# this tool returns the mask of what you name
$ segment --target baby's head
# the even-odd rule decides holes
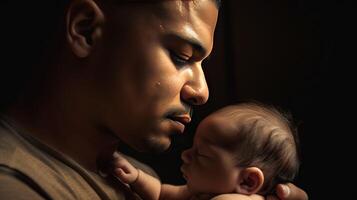
[[[276,109],[255,103],[244,103],[225,107],[206,117],[199,125],[196,132],[193,146],[182,154],[182,158],[184,163],[181,169],[189,187],[194,193],[216,193],[216,194],[237,192],[243,194],[252,194],[256,193],[265,195],[273,192],[276,184],[292,181],[297,173],[299,166],[299,162],[297,148],[297,137],[294,129],[292,129],[290,123],[287,118]]]

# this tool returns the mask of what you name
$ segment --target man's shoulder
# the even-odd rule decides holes
[[[13,158],[16,151],[19,146],[20,141],[8,130],[2,126],[0,126],[0,156],[1,154],[0,160],[0,164],[8,164],[12,163]]]
[[[0,185],[4,187],[0,187],[0,199],[27,199],[30,197],[35,200],[40,199],[44,199],[32,186],[36,185],[36,184],[28,174],[32,174],[36,172],[36,164],[32,161],[34,160],[29,152],[27,152],[23,147],[23,142],[10,130],[3,126],[0,126]]]
[[[24,200],[29,198],[30,197],[34,200],[44,200],[45,198],[43,197],[37,192],[30,187],[24,182],[21,179],[6,172],[8,170],[5,168],[0,167],[0,185],[3,187],[0,187],[0,199],[9,199]]]
[[[53,167],[56,163],[52,162],[51,158],[46,152],[34,145],[27,139],[15,130],[0,123],[0,165],[6,166],[10,168],[18,171],[36,179],[40,178],[45,181],[48,180],[55,170]]]
[[[2,190],[8,190],[9,194],[13,195],[15,199],[21,199],[22,194],[18,193],[12,193],[11,187],[23,189],[26,192],[37,194],[42,191],[52,197],[57,197],[61,199],[75,199],[74,197],[79,196],[79,194],[73,192],[73,189],[70,184],[80,182],[78,184],[83,183],[71,176],[66,177],[65,172],[60,164],[49,156],[47,152],[38,148],[25,138],[21,136],[18,132],[0,124],[0,165],[2,172],[0,184],[3,186]],[[1,195],[5,195],[6,191],[1,191]],[[86,193],[82,189],[80,194]],[[68,182],[66,178],[70,179],[72,182]],[[91,191],[84,190],[89,194]],[[33,199],[32,195],[27,197]]]
[[[31,187],[38,184],[38,188],[48,194],[55,199],[125,199],[125,195],[121,189],[110,185],[110,183],[96,175],[95,176],[87,170],[83,169],[76,163],[64,157],[59,157],[51,151],[33,142],[14,130],[5,126],[0,123],[0,165],[7,170],[12,170],[20,173],[20,176],[8,174],[0,173],[0,199],[22,199],[23,195],[10,188],[19,188],[19,191],[29,195],[25,199],[35,199],[39,192]],[[133,162],[150,171],[150,169],[136,161]],[[34,198],[31,194],[35,194]],[[10,198],[12,194],[13,198]]]
[[[24,139],[15,132],[6,127],[0,125],[0,164],[8,166],[12,168],[20,170],[22,169],[31,170],[31,169],[36,170],[36,166],[39,162],[35,155],[33,151],[31,151],[30,144]]]

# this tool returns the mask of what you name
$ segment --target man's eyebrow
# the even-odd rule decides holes
[[[204,56],[207,54],[207,50],[202,43],[197,38],[191,37],[186,36],[178,33],[171,33],[170,32],[169,37],[177,39],[190,45],[194,50],[194,51],[198,52],[199,55],[203,57]]]

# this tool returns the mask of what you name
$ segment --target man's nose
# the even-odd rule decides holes
[[[208,99],[209,95],[209,92],[207,84],[204,73],[201,67],[202,66],[194,66],[196,67],[192,67],[190,72],[189,78],[185,85],[183,87],[181,92],[181,96],[184,100],[192,105],[201,105],[206,103]]]
[[[191,162],[192,158],[192,149],[187,149],[189,150],[185,150],[181,155],[181,158],[185,164],[187,164]]]

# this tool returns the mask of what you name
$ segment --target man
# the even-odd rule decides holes
[[[167,0],[157,1],[84,0],[72,0],[66,4],[60,17],[59,28],[55,35],[56,39],[39,66],[35,68],[22,93],[3,109],[0,132],[1,170],[0,177],[0,199],[127,199],[134,198],[133,194],[125,187],[107,177],[98,176],[98,162],[111,155],[119,139],[138,151],[153,152],[160,152],[168,148],[171,142],[170,135],[178,133],[182,133],[191,116],[192,106],[204,104],[208,98],[208,89],[201,66],[202,61],[210,54],[213,44],[213,36],[219,8],[214,0],[176,1]],[[290,184],[290,194],[285,199],[307,199],[304,192]],[[149,172],[149,168],[135,161],[131,161],[137,166]],[[282,187],[276,193],[284,196]]]

